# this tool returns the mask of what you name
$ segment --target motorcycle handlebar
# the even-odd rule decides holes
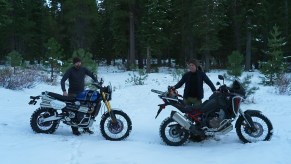
[[[95,82],[91,84],[93,85],[99,89],[103,88],[102,87],[102,84],[99,82]]]
[[[163,94],[164,92],[157,90],[151,89],[151,93],[152,92],[159,94]]]

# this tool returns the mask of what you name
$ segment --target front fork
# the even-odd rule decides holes
[[[254,132],[256,129],[253,121],[250,115],[251,114],[256,112],[259,113],[261,112],[257,110],[248,110],[244,112],[240,111],[241,115],[244,119],[248,125],[250,128],[251,126],[251,128]]]
[[[115,114],[113,112],[109,101],[107,101],[106,96],[104,92],[102,92],[102,94],[103,102],[104,102],[108,112],[109,113],[113,123],[116,123],[117,121]]]

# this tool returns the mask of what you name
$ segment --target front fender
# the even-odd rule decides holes
[[[258,110],[254,110],[248,109],[250,110],[247,110],[243,113],[246,114],[259,113],[260,113],[262,112]]]

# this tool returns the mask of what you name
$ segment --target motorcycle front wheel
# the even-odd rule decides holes
[[[115,116],[116,120],[114,123],[109,113],[105,113],[102,117],[101,121],[100,122],[100,128],[102,136],[107,140],[115,141],[119,141],[124,139],[128,137],[132,129],[132,123],[128,115],[122,111],[116,110],[114,110],[112,111]]]
[[[270,121],[267,117],[260,113],[256,112],[252,113],[249,113],[249,115],[253,121],[254,123],[255,128],[252,128],[250,127],[242,116],[239,117],[236,123],[236,131],[239,138],[242,142],[247,143],[251,143],[261,141],[269,141],[271,138],[273,134],[273,127]]]
[[[164,143],[165,143],[170,146],[179,146],[184,144],[189,139],[190,135],[190,133],[181,126],[175,121],[169,117],[168,117],[161,123],[160,130],[160,136]]]
[[[59,123],[59,121],[58,120],[43,122],[43,119],[55,115],[55,111],[53,109],[47,108],[38,108],[32,115],[30,120],[30,124],[33,131],[37,133],[42,133],[51,134],[55,132],[58,127]]]

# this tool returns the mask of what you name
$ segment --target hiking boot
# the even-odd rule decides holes
[[[77,136],[81,135],[81,133],[77,130],[78,131],[73,131],[73,134]]]
[[[82,132],[90,134],[94,134],[95,133],[88,128],[84,128],[84,131]]]
[[[72,130],[72,133],[77,136],[81,135],[82,134],[78,131],[78,127],[75,127],[71,126]]]

